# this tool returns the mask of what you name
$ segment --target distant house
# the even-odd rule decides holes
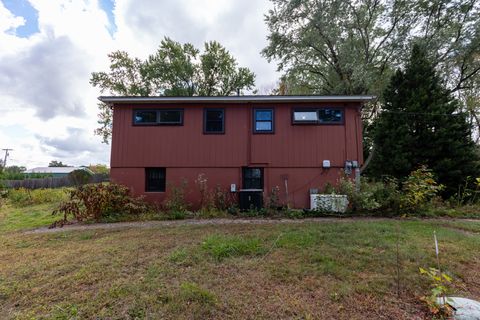
[[[93,175],[94,173],[89,169],[85,167],[35,167],[37,168],[30,169],[25,171],[24,174],[28,175],[35,174],[48,174],[52,176],[53,177],[62,177],[66,176],[72,172],[76,170],[83,170]]]
[[[110,105],[113,110],[113,124],[111,166],[111,181],[127,185],[135,194],[145,196],[148,201],[162,203],[172,188],[188,180],[187,200],[195,206],[201,201],[201,195],[195,183],[199,176],[207,179],[209,188],[222,187],[240,202],[240,207],[253,205],[258,206],[257,200],[267,200],[273,189],[277,190],[280,202],[287,203],[296,208],[308,208],[311,189],[323,189],[327,183],[335,183],[345,170],[352,178],[356,170],[363,162],[361,109],[363,104],[371,100],[372,96],[231,96],[227,97],[99,97],[101,101]]]

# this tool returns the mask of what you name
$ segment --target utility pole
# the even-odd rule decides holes
[[[7,160],[7,159],[9,155],[9,151],[13,151],[13,149],[6,148],[1,150],[6,152],[5,153],[3,164],[3,168],[6,168]]]

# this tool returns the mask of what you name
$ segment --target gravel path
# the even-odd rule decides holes
[[[356,221],[392,221],[397,219],[392,218],[353,217],[348,218],[316,218],[294,219],[262,219],[258,218],[244,219],[232,219],[228,218],[216,219],[191,219],[181,220],[159,221],[148,221],[126,222],[109,223],[87,224],[78,224],[66,225],[60,228],[54,228],[50,229],[46,227],[23,232],[26,234],[32,234],[55,233],[69,231],[96,230],[97,229],[120,229],[133,228],[146,229],[160,227],[178,226],[199,225],[224,225],[247,224],[254,225],[277,224],[291,224],[314,223],[321,223],[342,222],[344,223]],[[446,222],[458,220],[456,219],[424,219],[428,221]],[[460,221],[480,221],[475,219],[457,219]],[[447,226],[451,228],[458,229],[452,226]],[[400,222],[406,219],[398,219]],[[418,219],[407,219],[410,220],[420,220]]]
[[[23,232],[27,234],[58,233],[59,232],[85,230],[108,229],[114,229],[137,228],[144,229],[160,227],[197,225],[224,225],[247,224],[255,225],[272,224],[299,224],[313,222],[317,223],[332,222],[372,221],[393,220],[386,218],[373,218],[364,217],[360,218],[316,218],[294,219],[230,219],[226,218],[220,219],[194,219],[163,221],[149,221],[127,222],[108,223],[88,224],[78,224],[66,225],[60,228],[54,228],[50,229],[46,227]]]

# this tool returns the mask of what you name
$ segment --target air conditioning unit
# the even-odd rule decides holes
[[[348,198],[346,195],[326,194],[310,194],[310,209],[315,210],[327,212],[345,213],[348,207]]]
[[[263,190],[261,189],[243,189],[239,190],[239,207],[241,211],[247,211],[253,209],[261,209],[263,206]]]

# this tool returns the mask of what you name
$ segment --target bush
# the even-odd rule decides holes
[[[63,219],[55,223],[54,226],[67,223],[69,214],[77,221],[94,221],[98,222],[103,219],[110,218],[114,216],[125,215],[138,215],[147,211],[148,207],[141,197],[135,198],[131,196],[130,191],[127,187],[115,184],[90,184],[79,187],[70,191],[69,200],[60,204],[58,208],[52,214],[63,214]]]
[[[85,170],[78,169],[71,172],[67,175],[72,183],[77,186],[83,185],[88,183],[92,181],[93,175],[89,172]]]
[[[433,172],[425,166],[422,166],[414,171],[413,170],[404,182],[402,190],[403,192],[401,204],[401,209],[410,212],[415,212],[424,211],[431,205],[433,200],[437,197],[438,193],[444,189],[444,186],[439,184],[435,181]]]
[[[347,178],[341,178],[338,185],[337,193],[348,195],[350,211],[366,213],[382,213],[397,212],[400,205],[400,201],[401,195],[398,184],[396,179],[387,177],[382,181],[372,181],[365,178],[361,179],[360,187],[358,192],[353,181]]]
[[[57,203],[62,201],[66,199],[68,194],[68,189],[63,188],[55,189],[37,189],[33,190],[22,188],[17,189],[9,189],[7,195],[9,202],[14,206],[19,207],[23,207],[31,205],[35,205],[47,203]]]
[[[226,216],[227,211],[230,211],[235,204],[235,200],[234,195],[231,194],[228,189],[225,188],[218,184],[213,190],[209,190],[208,185],[208,180],[205,174],[201,173],[198,176],[195,182],[201,196],[200,207],[196,215],[203,218],[213,218],[222,217]]]
[[[179,186],[169,185],[169,189],[170,191],[167,198],[163,203],[164,208],[167,213],[167,218],[172,219],[185,219],[188,213],[189,205],[185,199],[185,191],[188,184],[187,180],[183,180]]]

